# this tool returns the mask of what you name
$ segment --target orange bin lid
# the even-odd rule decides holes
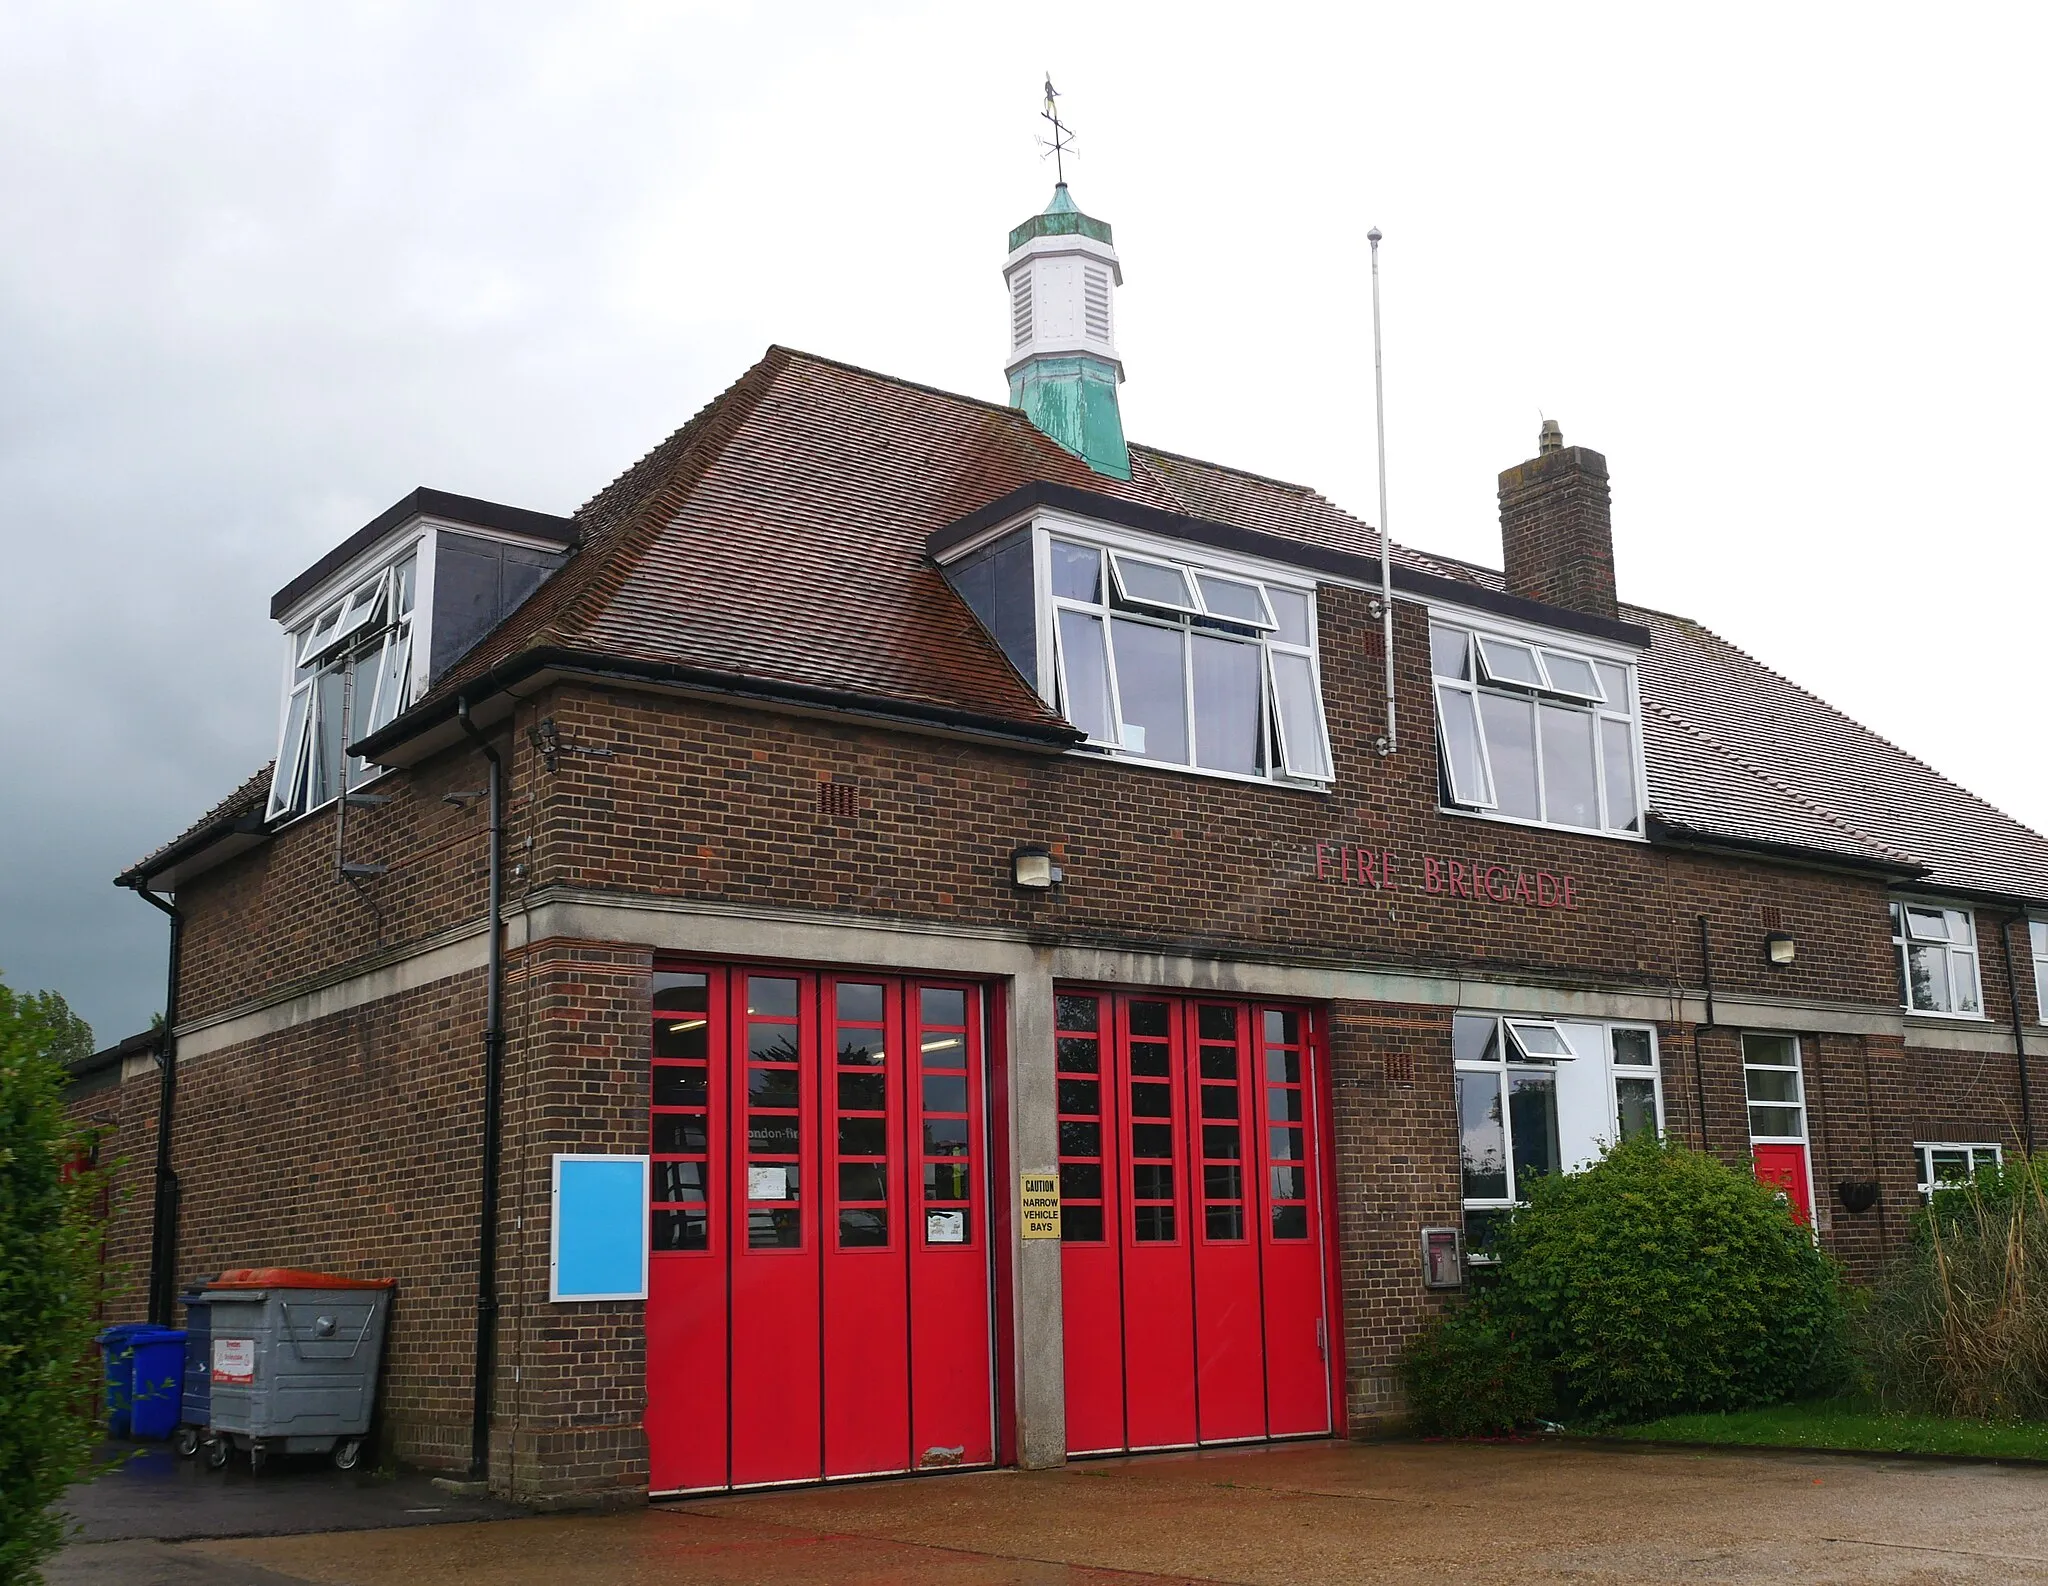
[[[283,1267],[264,1267],[225,1270],[205,1286],[209,1289],[236,1289],[277,1288],[333,1290],[393,1288],[395,1279],[357,1279],[302,1269]]]

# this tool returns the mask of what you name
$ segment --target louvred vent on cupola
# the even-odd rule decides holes
[[[1014,277],[1012,284],[1013,347],[1021,347],[1032,338],[1032,288],[1030,271],[1024,269]]]

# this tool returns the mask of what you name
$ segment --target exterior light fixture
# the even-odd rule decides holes
[[[1048,889],[1063,880],[1063,871],[1053,863],[1050,848],[1040,844],[1026,844],[1015,849],[1011,857],[1013,882],[1020,888],[1039,890]]]
[[[1789,966],[1796,960],[1796,940],[1789,934],[1779,931],[1768,935],[1765,943],[1768,962],[1775,967]]]

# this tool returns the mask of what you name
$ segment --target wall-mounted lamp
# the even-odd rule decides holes
[[[1781,931],[1768,934],[1765,944],[1768,963],[1775,967],[1788,966],[1796,960],[1796,941],[1791,935]]]
[[[1063,871],[1053,863],[1050,849],[1044,845],[1028,844],[1016,848],[1011,856],[1013,881],[1018,887],[1039,890],[1048,889],[1063,880]]]

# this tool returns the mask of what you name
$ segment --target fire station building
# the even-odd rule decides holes
[[[113,1241],[136,1314],[217,1269],[271,1263],[398,1279],[379,1424],[391,1452],[537,1502],[674,1494],[1251,1440],[1365,1434],[1398,1422],[1402,1344],[1474,1270],[1532,1179],[1653,1129],[1755,1168],[1855,1275],[1874,1274],[1925,1194],[2032,1139],[2028,1060],[2048,1049],[2048,843],[1698,625],[1617,598],[1606,459],[1545,427],[1534,455],[1500,474],[1501,570],[1390,547],[1314,490],[1126,441],[1118,413],[1113,234],[1061,189],[1009,238],[1009,404],[986,403],[778,347],[570,517],[417,489],[280,588],[277,759],[121,880],[174,913],[169,1038],[115,1047],[76,1088],[131,1182]]]

